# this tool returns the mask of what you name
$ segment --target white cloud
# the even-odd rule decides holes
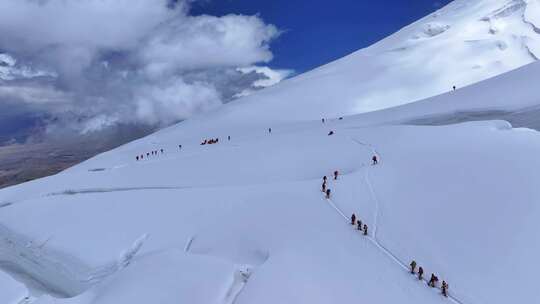
[[[259,16],[229,15],[218,17],[205,15],[191,16],[189,10],[190,0],[179,0],[173,6],[169,0],[1,0],[0,5],[0,49],[10,54],[10,58],[19,62],[0,67],[0,75],[6,81],[16,81],[17,77],[52,76],[47,81],[26,83],[0,83],[0,93],[28,103],[37,102],[42,104],[64,102],[71,103],[64,108],[71,113],[80,113],[83,117],[71,121],[82,121],[82,129],[88,131],[112,124],[136,120],[146,123],[167,124],[220,105],[233,95],[244,90],[274,84],[285,77],[261,66],[248,75],[235,68],[266,63],[273,59],[269,44],[281,33],[274,25],[266,24]],[[247,77],[244,82],[239,77]]]
[[[247,67],[237,68],[237,70],[244,74],[255,73],[261,76],[261,77],[252,83],[252,88],[247,88],[240,92],[235,95],[236,98],[244,97],[252,94],[259,89],[269,87],[275,85],[285,79],[293,75],[294,71],[286,69],[272,69],[268,67],[264,66],[251,66]]]
[[[30,83],[26,84],[0,85],[0,100],[3,99],[14,100],[22,102],[44,106],[51,106],[50,111],[56,111],[60,107],[70,103],[73,96],[71,94],[60,91],[51,86],[45,85],[38,85]]]
[[[93,117],[86,121],[85,120],[84,126],[80,132],[80,133],[85,134],[103,130],[105,128],[113,126],[117,123],[118,123],[118,117],[106,115],[99,115]]]
[[[137,118],[145,122],[151,124],[159,123],[168,124],[178,120],[187,118],[195,113],[208,110],[221,105],[221,99],[220,95],[211,85],[204,83],[199,83],[187,84],[180,77],[157,85],[150,85],[141,87],[136,99],[136,110]]]
[[[245,74],[249,73],[254,72],[258,74],[264,75],[265,78],[260,79],[254,82],[253,86],[262,88],[272,86],[280,82],[293,74],[293,70],[281,69],[272,69],[268,67],[264,66],[252,66],[250,67],[239,68],[238,70]]]
[[[17,65],[16,59],[9,55],[4,53],[0,53],[0,80],[6,81],[20,79],[26,79],[38,77],[56,77],[56,74],[52,72],[33,69],[32,67],[22,65],[24,66]]]
[[[57,46],[61,47],[76,46],[91,49],[109,48],[116,49],[128,49],[136,46],[140,39],[159,24],[184,13],[182,5],[174,10],[168,9],[166,0],[87,0],[83,1],[71,0],[1,0],[0,5],[0,41],[4,48],[13,51],[29,51],[46,47]]]
[[[257,62],[269,62],[272,58],[272,54],[269,49],[269,42],[280,34],[275,26],[264,24],[260,18],[252,16],[228,15],[223,17],[203,16],[190,17],[175,20],[162,26],[156,31],[156,35],[152,35],[141,52],[144,62],[148,63],[147,70],[153,75],[176,70],[202,69],[220,67],[234,67],[247,65]]]

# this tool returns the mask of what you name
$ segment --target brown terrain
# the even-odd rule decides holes
[[[101,136],[87,136],[76,139],[72,139],[64,141],[51,140],[44,143],[35,143],[13,144],[2,146],[0,144],[0,188],[11,186],[39,178],[55,174],[67,168],[77,164],[98,154],[115,148],[123,144],[144,136],[156,129],[148,128],[132,128],[127,132],[118,132]]]

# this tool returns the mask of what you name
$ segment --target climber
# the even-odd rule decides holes
[[[334,134],[334,131],[330,131],[328,134],[328,136],[330,136]]]
[[[416,265],[417,265],[416,261],[412,260],[412,262],[410,264],[411,270],[411,274],[414,274],[415,273]]]
[[[424,272],[422,267],[420,266],[418,270],[418,279],[421,280],[422,280],[422,277]]]
[[[326,192],[326,198],[329,199],[330,199],[331,191],[331,189],[327,189]]]
[[[367,235],[368,233],[368,227],[365,223],[363,227],[364,229],[364,235]]]
[[[436,283],[438,282],[438,278],[432,273],[431,277],[428,284],[431,287],[436,287]]]
[[[378,164],[378,160],[377,155],[375,155],[372,157],[373,165],[374,165]]]
[[[447,283],[443,280],[442,283],[442,294],[446,297],[448,297],[448,287],[449,287]]]
[[[356,221],[356,215],[353,213],[351,217],[351,225],[355,225]]]
[[[136,156],[136,160],[138,161],[139,160],[139,156]]]
[[[360,231],[362,230],[362,221],[361,220],[357,220],[357,230],[361,230]]]
[[[334,180],[337,180],[339,173],[337,170],[335,171],[334,172]]]
[[[324,183],[323,181],[322,188],[322,192],[325,193],[326,191],[326,186],[327,188],[326,184],[326,180]]]

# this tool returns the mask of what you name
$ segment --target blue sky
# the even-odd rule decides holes
[[[274,68],[284,68],[293,69],[298,73],[306,71],[344,56],[363,47],[370,45],[443,6],[451,2],[450,0],[336,0],[332,1],[318,0],[277,0],[265,1],[243,0],[217,0],[198,2],[194,5],[192,13],[196,15],[200,14],[223,15],[231,13],[252,15],[257,14],[268,23],[272,23],[285,32],[273,43],[271,48],[275,58],[269,65]]]

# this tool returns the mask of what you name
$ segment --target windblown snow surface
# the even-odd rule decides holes
[[[402,92],[357,86],[364,57],[398,44],[411,44],[392,60],[407,60],[415,48],[438,47],[460,52],[465,49],[439,37],[465,35],[465,19],[499,29],[487,34],[502,39],[512,31],[535,31],[538,1],[476,1],[458,1],[370,48],[201,117],[194,118],[98,156],[57,175],[0,190],[0,303],[81,304],[214,303],[218,304],[311,303],[455,303],[466,304],[539,303],[535,280],[540,270],[537,258],[540,254],[540,186],[540,135],[535,131],[540,103],[540,63],[534,63],[473,85],[407,105],[376,112],[338,117],[333,114],[356,113],[357,100],[366,100],[366,94],[398,104],[440,92],[448,83],[437,88],[438,78],[466,63],[449,59],[440,70],[426,71],[430,59],[410,70],[426,78],[402,78],[403,64],[389,69],[373,65],[372,84],[386,77],[400,82]],[[503,59],[485,47],[472,61],[482,59],[490,73],[457,77],[466,84],[526,63],[530,56],[509,42]],[[424,268],[426,277],[433,273],[450,284],[448,299],[409,273],[406,267],[413,258]],[[366,237],[348,222],[353,211],[369,228]],[[323,175],[328,175],[331,199],[325,199],[320,189]],[[220,143],[201,146],[202,139],[218,137]],[[372,55],[372,64],[385,62],[379,55]],[[161,149],[157,156],[146,157],[147,152]],[[335,170],[341,172],[337,181],[330,178]],[[374,154],[381,162],[371,165]],[[144,161],[134,158],[144,153]]]

